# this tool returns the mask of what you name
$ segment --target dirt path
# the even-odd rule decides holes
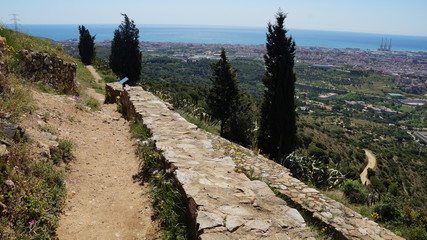
[[[90,88],[89,88],[87,89],[86,90],[87,94],[88,94],[96,99],[101,103],[103,103],[105,99],[105,96],[101,94],[96,92],[94,89]],[[86,67],[90,72],[95,79],[97,83],[101,83],[102,78],[91,65],[87,65]]]
[[[370,180],[368,178],[368,169],[371,168],[373,169],[376,165],[376,158],[374,154],[370,150],[364,149],[366,155],[368,160],[368,164],[367,165],[364,169],[362,173],[360,175],[361,180],[362,184],[367,185],[371,184]]]
[[[91,73],[97,82],[101,82],[99,81],[102,80],[102,78],[91,65],[86,65],[86,67]]]
[[[60,240],[103,239],[159,239],[155,223],[151,220],[152,212],[148,186],[141,186],[132,180],[132,176],[138,172],[139,161],[134,154],[135,148],[134,141],[130,139],[128,122],[116,111],[116,105],[103,105],[101,110],[97,112],[82,111],[75,106],[81,104],[78,99],[68,96],[53,95],[34,91],[33,96],[39,107],[36,113],[28,117],[24,126],[33,139],[39,143],[40,147],[45,149],[56,143],[50,136],[40,131],[40,126],[46,125],[57,131],[56,136],[61,139],[69,139],[75,144],[74,153],[76,159],[69,164],[65,180],[68,194],[63,214],[60,220],[57,234]],[[87,94],[98,94],[94,91]]]

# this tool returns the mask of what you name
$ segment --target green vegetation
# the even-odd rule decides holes
[[[279,11],[276,16],[276,25],[268,24],[267,42],[266,46],[267,52],[265,56],[266,73],[263,79],[263,84],[265,85],[264,98],[261,108],[260,126],[258,132],[258,146],[264,154],[266,154],[272,159],[279,163],[282,158],[287,156],[295,150],[296,146],[296,139],[295,84],[296,78],[293,70],[294,66],[295,44],[291,37],[286,37],[287,31],[284,27],[284,21],[286,16],[283,12]]]
[[[0,36],[5,37],[7,40],[8,52],[5,63],[9,69],[9,72],[15,68],[19,60],[17,54],[24,49],[30,49],[34,51],[43,52],[47,52],[51,54],[54,54],[68,61],[72,61],[72,57],[65,53],[65,52],[61,44],[56,44],[50,40],[35,37],[24,34],[25,33],[16,32],[7,28],[0,26]]]
[[[74,145],[71,140],[67,139],[59,139],[58,142],[58,146],[54,147],[50,149],[51,158],[54,164],[60,164],[61,162],[66,163],[68,163],[75,158],[72,151],[73,151]]]
[[[238,97],[237,81],[235,71],[231,67],[227,59],[226,54],[224,49],[222,49],[221,54],[221,58],[218,62],[211,65],[212,72],[212,77],[211,79],[212,83],[207,100],[208,106],[212,113],[212,118],[220,120],[220,134],[223,138],[230,132],[231,128],[230,121],[231,123],[230,114],[234,111],[233,106],[237,105]]]
[[[128,84],[134,85],[138,81],[140,77],[141,71],[141,54],[139,48],[139,31],[135,24],[133,20],[130,20],[126,14],[122,14],[124,18],[124,20],[121,24],[118,29],[115,30],[111,48],[111,53],[109,59],[109,63],[112,70],[115,74],[121,78],[127,77],[129,80]]]
[[[60,212],[65,201],[66,193],[63,170],[59,163],[68,162],[72,159],[73,151],[72,143],[68,140],[58,140],[58,147],[51,149],[47,152],[36,152],[37,147],[34,141],[25,136],[18,139],[7,139],[8,147],[8,153],[0,157],[0,239],[50,239],[54,238]],[[30,49],[57,55],[69,61],[73,59],[64,53],[61,46],[53,44],[49,41],[33,37],[4,28],[0,28],[0,35],[6,37],[8,50],[5,57],[6,72],[3,68],[0,74],[0,118],[19,124],[22,119],[32,114],[37,109],[36,104],[31,96],[31,86],[18,76],[19,50]],[[40,127],[42,131],[57,134],[56,129],[47,125]],[[45,113],[41,117],[43,121],[47,122],[51,116]],[[50,91],[49,87],[35,86]]]
[[[179,189],[173,174],[167,171],[166,163],[160,151],[156,149],[155,143],[150,139],[151,135],[150,131],[142,122],[132,121],[130,125],[132,137],[136,139],[138,145],[137,154],[141,160],[141,166],[140,173],[134,177],[144,182],[148,182],[152,186],[153,206],[155,210],[155,218],[160,220],[162,231],[162,239],[193,239],[190,230],[189,218],[185,196]]]
[[[206,100],[210,114],[212,117],[220,122],[220,136],[241,144],[248,146],[251,145],[253,125],[251,102],[249,98],[245,97],[245,93],[239,93],[235,71],[229,63],[224,49],[221,50],[221,59],[217,62],[211,65],[212,72],[212,86],[209,90],[209,93]]]
[[[101,103],[96,99],[92,97],[88,97],[88,98],[84,100],[84,104],[89,107],[92,111],[96,111],[100,110],[101,106]]]
[[[49,134],[56,135],[57,133],[57,132],[56,128],[53,127],[48,125],[39,125],[40,130],[44,132],[51,133]]]
[[[82,62],[86,65],[90,65],[95,57],[95,46],[94,44],[95,36],[91,36],[89,30],[84,27],[83,25],[79,27],[80,38],[78,46],[80,58]]]
[[[32,97],[24,87],[18,83],[18,77],[12,74],[5,76],[0,74],[0,103],[0,117],[4,117],[8,116],[8,119],[13,122],[19,122],[24,115],[33,113],[36,108]]]
[[[377,72],[357,70],[347,66],[326,70],[313,68],[308,65],[296,64],[295,73],[299,83],[325,88],[324,90],[308,89],[297,91],[297,145],[295,153],[284,159],[283,164],[291,169],[294,175],[309,184],[323,190],[327,195],[344,203],[367,217],[380,223],[408,239],[426,239],[427,176],[427,149],[413,140],[409,132],[426,128],[427,106],[411,107],[403,105],[398,99],[387,97],[386,92],[402,93],[408,98],[425,98],[425,96],[404,93],[398,87],[393,76],[385,76]],[[149,52],[145,53],[142,65],[143,80],[141,85],[164,100],[169,102],[186,118],[198,126],[212,132],[219,133],[219,122],[211,117],[206,98],[211,86],[209,65],[218,61],[208,59],[186,60],[168,57],[166,51],[158,56]],[[248,58],[229,59],[231,65],[236,68],[239,90],[248,92],[258,105],[251,105],[254,111],[253,119],[259,115],[261,98],[264,87],[261,81],[265,71],[262,61]],[[365,186],[360,183],[360,174],[366,163],[365,149],[371,150],[377,158],[377,166],[367,173],[372,184]],[[319,98],[319,94],[333,92],[333,88],[349,91],[338,95],[336,99],[327,100]],[[385,107],[391,109],[391,113],[369,107]],[[98,54],[99,57],[106,58],[108,54]],[[348,101],[358,101],[353,104]]]
[[[0,208],[2,212],[0,219],[0,239],[50,239],[54,236],[59,216],[60,211],[64,203],[66,192],[63,177],[63,171],[55,165],[51,159],[42,158],[34,159],[30,156],[30,152],[27,143],[19,143],[10,148],[10,153],[6,156],[0,157]]]

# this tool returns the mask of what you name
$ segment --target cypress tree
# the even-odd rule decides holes
[[[80,25],[79,28],[80,35],[78,47],[79,51],[79,53],[82,63],[86,65],[90,65],[95,57],[95,43],[94,45],[95,36],[91,36],[91,35],[88,29],[86,29],[84,25]]]
[[[135,25],[133,20],[130,20],[126,14],[121,14],[124,16],[124,20],[119,27],[115,30],[111,48],[111,54],[109,58],[110,66],[113,72],[121,78],[125,77],[129,78],[129,84],[134,85],[139,80],[142,66],[141,54],[139,48],[139,30]]]
[[[227,129],[230,120],[230,116],[234,105],[237,105],[239,95],[235,70],[232,69],[230,64],[227,59],[226,54],[224,49],[222,49],[221,54],[221,59],[217,62],[211,65],[212,72],[212,88],[211,88],[207,99],[207,103],[212,113],[213,118],[220,120],[220,135],[224,137],[227,132],[230,132]]]
[[[294,97],[295,93],[295,84],[296,78],[293,69],[294,65],[295,47],[295,43],[292,38],[286,36],[287,31],[284,27],[285,14],[279,10],[276,16],[276,22],[273,26],[270,22],[268,28],[266,48],[267,52],[264,57],[266,68],[266,72],[263,81],[265,87],[263,103],[261,109],[261,115],[258,139],[258,146],[263,153],[267,154],[278,163],[281,158],[285,157],[295,150],[296,146],[296,122],[295,101]]]

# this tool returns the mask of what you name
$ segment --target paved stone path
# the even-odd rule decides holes
[[[290,171],[286,168],[260,155],[220,137],[211,134],[211,138],[218,151],[224,152],[234,160],[239,168],[249,173],[255,178],[257,178],[267,183],[272,187],[277,189],[280,193],[289,198],[292,202],[313,215],[314,217],[331,226],[345,238],[350,239],[373,239],[377,240],[386,239],[403,239],[389,230],[379,226],[376,222],[372,221],[340,203],[327,197],[316,190],[309,187],[297,179],[292,177]]]
[[[189,123],[178,114],[168,109],[168,106],[153,95],[139,87],[126,87],[121,94],[121,102],[129,117],[134,117],[142,120],[153,133],[153,138],[156,142],[157,147],[162,150],[167,161],[171,163],[171,168],[186,194],[196,221],[201,239],[312,239],[314,235],[305,225],[304,221],[298,211],[287,206],[286,202],[275,196],[268,185],[276,189],[296,205],[316,218],[332,227],[346,239],[403,239],[340,203],[327,197],[291,176],[290,171],[284,167],[249,150],[222,138],[200,130],[194,125]],[[250,181],[242,172],[248,173],[252,177],[262,180]],[[121,91],[120,86],[110,86],[111,91]]]
[[[139,87],[126,87],[121,97],[122,103],[129,117],[135,117],[142,120],[152,132],[157,148],[161,149],[165,158],[169,162],[176,178],[181,185],[188,199],[190,211],[195,221],[198,234],[201,240],[225,239],[314,239],[314,234],[306,225],[303,218],[298,211],[288,206],[285,201],[275,196],[271,189],[263,181],[250,181],[244,174],[237,171],[236,165],[232,158],[214,149],[207,133],[203,131],[198,130],[196,126],[188,122],[178,114],[168,109],[166,105],[155,96]]]

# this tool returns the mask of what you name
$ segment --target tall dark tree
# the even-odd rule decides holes
[[[94,45],[95,36],[91,36],[91,35],[88,29],[86,29],[84,25],[80,25],[82,26],[79,26],[80,37],[78,47],[81,60],[85,65],[90,65],[95,57],[95,43]]]
[[[232,69],[230,64],[227,59],[226,54],[224,49],[222,49],[221,54],[221,59],[217,62],[211,65],[212,73],[212,88],[211,88],[207,99],[207,103],[212,113],[213,118],[220,120],[220,135],[224,137],[227,131],[228,125],[230,121],[230,116],[232,112],[233,106],[237,104],[239,95],[235,70]]]
[[[255,120],[254,107],[254,101],[251,96],[243,92],[240,92],[238,101],[235,102],[231,107],[231,112],[230,116],[227,130],[224,134],[226,138],[232,141],[247,147],[251,145],[254,141],[254,124]]]
[[[139,49],[139,30],[136,26],[133,20],[130,20],[126,14],[121,14],[124,16],[124,20],[119,27],[115,30],[113,39],[111,47],[111,54],[109,60],[110,66],[113,72],[121,78],[125,77],[129,78],[129,84],[134,85],[139,79],[141,71],[141,53]]]
[[[276,22],[273,26],[270,22],[268,28],[266,48],[267,52],[264,57],[266,68],[266,72],[263,81],[265,86],[264,99],[261,109],[261,115],[258,139],[258,146],[263,153],[267,154],[276,161],[280,161],[281,158],[285,157],[295,150],[296,146],[296,133],[295,90],[295,83],[296,79],[294,70],[295,43],[291,37],[287,37],[287,31],[284,27],[284,22],[286,15],[280,9],[276,16]]]

